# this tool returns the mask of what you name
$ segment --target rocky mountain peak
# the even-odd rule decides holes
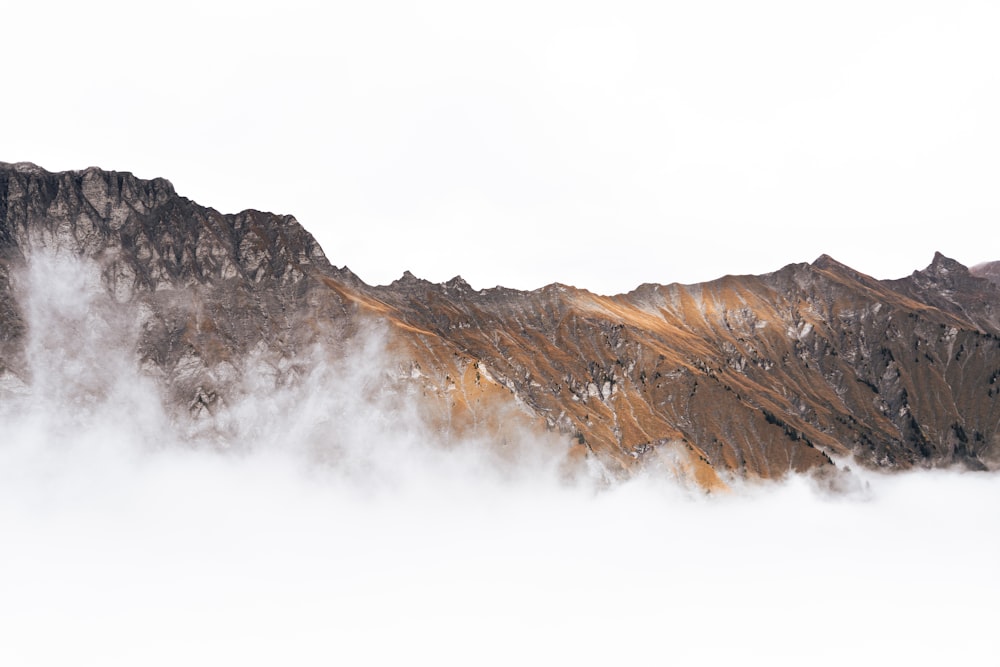
[[[871,277],[858,271],[826,254],[823,254],[808,266],[814,271],[822,271],[827,272],[854,280],[873,280]]]
[[[426,280],[415,275],[410,270],[404,270],[403,274],[397,279],[390,283],[388,287],[413,290],[411,289],[425,288],[434,286],[434,284]]]
[[[374,319],[384,329],[395,366],[382,376],[394,392],[417,399],[439,433],[469,433],[502,441],[519,428],[561,434],[571,457],[594,457],[621,475],[644,465],[668,466],[708,486],[720,486],[727,475],[766,477],[829,466],[837,457],[851,455],[866,465],[892,469],[955,464],[978,469],[1000,467],[1000,289],[986,278],[992,266],[971,270],[938,253],[929,267],[901,280],[879,281],[824,255],[811,264],[793,264],[762,276],[730,276],[696,285],[645,285],[628,294],[603,296],[559,284],[528,292],[498,288],[475,291],[460,276],[436,285],[407,272],[388,286],[368,286],[346,269],[333,268],[313,237],[292,217],[249,210],[228,216],[177,195],[168,181],[94,169],[53,174],[31,164],[0,164],[0,388],[32,386],[27,351],[32,333],[28,293],[16,277],[45,253],[85,259],[96,271],[116,316],[133,318],[136,365],[159,385],[180,419],[211,420],[232,393],[248,383],[282,385],[308,375],[311,349],[333,357],[343,353],[343,341]]]
[[[984,290],[991,291],[995,288],[989,281],[976,276],[967,266],[938,252],[934,256],[932,262],[925,269],[914,271],[909,280],[920,289],[941,294],[949,294],[953,292],[974,294],[978,294]]]
[[[471,287],[460,275],[456,275],[456,276],[444,283],[443,285],[447,290],[465,294],[463,293],[475,291]]]
[[[918,301],[933,306],[943,312],[952,314],[984,331],[994,331],[1000,324],[1000,290],[990,281],[976,277],[967,267],[937,251],[928,267],[922,270],[915,271],[908,277],[898,280],[884,282],[898,292]]]
[[[134,291],[238,280],[257,285],[273,281],[283,283],[299,281],[305,274],[303,267],[315,264],[326,270],[330,267],[321,248],[293,217],[274,215],[251,210],[227,216],[177,195],[171,183],[164,179],[142,180],[130,173],[104,171],[93,167],[80,171],[51,173],[32,165],[24,166],[0,164],[0,211],[3,215],[4,249],[7,256],[24,258],[35,248],[58,249],[98,259],[114,277],[114,291],[124,297]]]
[[[969,269],[959,262],[944,255],[940,252],[935,252],[932,262],[928,267],[918,273],[940,280],[950,280],[961,279],[969,275]]]
[[[848,268],[845,265],[839,262],[829,255],[824,253],[819,256],[812,264],[813,267],[820,270],[827,270]]]

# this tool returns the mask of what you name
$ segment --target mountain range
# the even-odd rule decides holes
[[[712,489],[733,478],[778,478],[788,473],[832,470],[845,458],[880,470],[958,466],[978,471],[1000,468],[1000,261],[969,268],[938,253],[927,267],[898,280],[877,280],[825,256],[760,276],[727,276],[702,284],[641,285],[629,293],[607,296],[556,283],[531,292],[497,288],[474,291],[461,277],[436,285],[407,273],[389,285],[369,286],[346,268],[333,266],[314,238],[292,217],[251,210],[226,215],[177,195],[169,181],[98,169],[53,173],[29,163],[0,164],[0,401],[30,400],[42,389],[30,359],[40,351],[29,270],[41,261],[89,266],[110,333],[124,343],[138,373],[154,382],[177,424],[210,424],[254,374],[276,388],[301,382],[318,356],[334,359],[353,353],[352,342],[376,329],[384,342],[384,384],[410,399],[445,442],[475,435],[500,447],[528,432],[562,439],[568,466],[594,460],[616,475],[627,476],[656,465]],[[51,344],[40,352],[58,356],[62,351]],[[56,339],[71,347],[75,333]],[[73,325],[47,320],[45,328]]]

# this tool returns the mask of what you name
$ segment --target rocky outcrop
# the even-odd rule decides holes
[[[346,285],[357,281],[350,272],[332,267],[315,241],[292,217],[249,211],[227,216],[176,195],[171,184],[163,179],[141,180],[128,173],[107,172],[93,168],[78,172],[49,173],[29,163],[0,166],[0,314],[3,318],[2,362],[6,371],[22,376],[28,372],[21,352],[27,327],[12,280],[40,253],[87,259],[99,269],[102,284],[113,301],[140,314],[137,350],[141,367],[164,382],[173,401],[205,410],[224,392],[221,385],[232,377],[225,369],[236,366],[247,353],[261,345],[288,366],[297,353],[319,339],[336,340],[350,324],[347,304],[322,282],[333,278]]]
[[[407,274],[388,286],[370,286],[330,264],[313,238],[292,218],[252,211],[227,216],[178,196],[168,182],[97,170],[52,174],[31,165],[0,165],[0,361],[4,372],[30,385],[22,351],[28,332],[16,275],[41,250],[88,257],[100,267],[101,283],[114,302],[140,314],[136,362],[162,385],[169,400],[191,413],[211,412],[225,397],[248,355],[264,356],[276,375],[291,382],[309,361],[304,351],[318,345],[330,354],[366,320],[386,326],[398,382],[407,383],[444,432],[483,432],[501,440],[512,423],[564,435],[570,456],[595,457],[624,472],[652,463],[673,465],[707,485],[719,483],[720,474],[771,477],[829,465],[832,457],[850,454],[869,466],[894,469],[955,465],[981,470],[1000,466],[1000,294],[994,264],[969,269],[938,253],[927,268],[900,280],[878,281],[824,256],[810,264],[792,264],[768,275],[729,277],[698,285],[644,285],[627,294],[603,296],[557,283],[530,293],[500,288],[475,291],[459,277],[436,285]]]
[[[368,288],[408,323],[454,342],[464,354],[476,359],[551,426],[570,433],[589,448],[618,460],[621,465],[650,456],[661,446],[678,443],[710,468],[767,477],[824,464],[830,454],[852,454],[869,465],[893,468],[957,464],[978,468],[996,465],[1000,348],[993,308],[1000,300],[998,288],[939,255],[928,269],[902,281],[879,282],[823,256],[812,265],[793,265],[764,276],[728,277],[702,285],[645,285],[629,294],[607,297],[555,284],[531,294],[498,289],[471,294],[407,279],[382,288]]]

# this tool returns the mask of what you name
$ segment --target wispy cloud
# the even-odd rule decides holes
[[[375,664],[418,662],[495,664],[557,662],[690,664],[984,661],[993,649],[993,610],[1000,586],[991,557],[999,548],[1000,478],[984,474],[939,472],[886,476],[858,471],[831,484],[803,476],[764,485],[736,484],[732,493],[709,498],[654,474],[611,484],[594,474],[567,483],[552,445],[523,436],[521,456],[495,456],[494,442],[442,440],[404,389],[376,328],[357,337],[346,357],[315,351],[306,372],[289,384],[266,372],[267,356],[251,357],[241,387],[215,415],[191,423],[164,409],[158,387],[137,370],[129,314],[88,280],[86,267],[38,259],[20,281],[29,327],[30,393],[0,403],[0,628],[0,659],[6,664]]]

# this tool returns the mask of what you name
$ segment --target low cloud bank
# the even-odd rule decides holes
[[[28,276],[31,386],[0,404],[0,629],[0,662],[7,664],[539,664],[795,664],[984,662],[994,648],[995,603],[1000,586],[993,559],[999,548],[1000,478],[987,474],[931,472],[886,476],[856,470],[849,486],[835,492],[805,476],[763,486],[743,485],[712,499],[656,474],[612,485],[595,469],[567,481],[556,447],[524,437],[512,457],[483,442],[440,443],[404,392],[390,384],[378,333],[358,337],[353,353],[338,361],[317,360],[308,376],[283,389],[250,372],[239,399],[218,413],[208,428],[193,428],[164,412],[156,385],[142,377],[128,351],[132,330],[73,272],[38,263]]]

